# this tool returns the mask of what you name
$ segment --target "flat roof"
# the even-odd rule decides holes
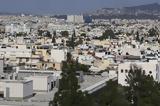
[[[29,69],[27,70],[18,70],[15,72],[20,73],[48,73],[57,74],[61,74],[62,72],[63,71],[59,71],[53,70],[54,71],[44,70],[34,70],[30,69],[32,70]]]
[[[13,83],[25,83],[32,82],[32,80],[8,80],[6,79],[2,80],[1,78],[0,82]]]
[[[37,75],[28,77],[29,78],[44,78],[53,77],[50,75]],[[26,78],[27,78],[27,77],[26,76]]]

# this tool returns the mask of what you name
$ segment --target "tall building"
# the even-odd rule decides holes
[[[84,23],[84,20],[83,15],[68,15],[67,18],[67,22],[72,23]]]

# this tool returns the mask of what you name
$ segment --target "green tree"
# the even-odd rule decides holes
[[[57,35],[55,30],[53,33],[54,37],[55,36]]]
[[[137,30],[136,35],[136,41],[140,42],[139,33]]]
[[[54,31],[53,34],[52,39],[52,43],[56,43],[56,37],[55,39],[56,35],[56,31]]]
[[[78,84],[78,80],[76,76],[76,73],[77,69],[76,65],[72,64],[72,62],[63,62],[62,75],[61,73],[62,78],[60,79],[58,92],[55,95],[54,100],[50,102],[50,105],[53,106],[87,106],[91,105],[92,102],[90,102],[91,100],[88,94],[87,93],[83,93],[80,89],[80,86]]]
[[[52,34],[48,31],[45,31],[45,36],[49,38],[52,38]]]
[[[152,28],[148,31],[148,36],[151,37],[156,37],[158,35],[158,31],[156,29]]]
[[[67,46],[72,48],[73,50],[76,44],[75,41],[76,37],[75,30],[74,31],[71,38],[69,40],[67,44]]]
[[[160,98],[160,90],[159,86],[160,87],[158,82],[154,81],[153,77],[150,75],[145,75],[145,72],[143,71],[139,68],[135,66],[132,66],[130,72],[127,77],[126,82],[127,82],[129,86],[125,87],[126,91],[126,96],[128,99],[130,103],[132,103],[133,106],[160,106],[159,102],[158,101]]]
[[[66,37],[66,39],[69,35],[69,32],[67,31],[61,31],[61,33],[62,37]]]
[[[56,43],[56,40],[54,35],[52,38],[52,43]]]
[[[80,38],[79,39],[75,44],[75,46],[82,44],[83,44],[83,40],[84,39]]]
[[[141,45],[144,41],[144,37],[142,37],[140,41]]]
[[[81,36],[86,37],[86,33],[82,33]]]
[[[23,37],[27,36],[27,33],[21,32],[17,33],[16,32],[16,37]]]
[[[42,36],[43,35],[44,31],[40,30],[38,30],[38,36]]]
[[[70,63],[73,61],[71,53],[67,53],[67,62],[71,62]]]
[[[115,38],[115,34],[114,34],[113,30],[109,29],[108,31],[107,29],[99,39],[101,40],[108,39],[114,39]]]
[[[107,86],[104,87],[102,91],[100,91],[100,92],[97,97],[97,94],[96,97],[96,101],[98,102],[97,105],[98,106],[128,106],[130,105],[128,101],[126,100],[124,92],[121,86],[119,86],[117,81],[113,81],[111,80],[107,82]]]
[[[160,39],[157,39],[157,41],[160,45]]]

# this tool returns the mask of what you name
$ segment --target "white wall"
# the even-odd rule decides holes
[[[51,57],[55,62],[59,62],[66,61],[67,57],[67,52],[64,50],[52,49],[51,52]]]
[[[12,48],[1,48],[0,50],[0,54],[4,54],[6,58],[7,57],[13,56],[18,57],[31,57],[31,49],[24,49],[20,48],[22,49]]]
[[[4,79],[4,81],[0,81],[0,91],[3,92],[4,92],[4,97],[6,97],[7,91],[6,93],[6,88],[9,88],[9,98],[22,98],[23,99],[25,97],[31,96],[33,93],[33,82],[32,81],[22,82],[24,81],[20,82],[22,81],[9,80],[11,81],[7,80],[5,81]]]
[[[146,72],[145,73],[146,75],[150,74],[150,70],[151,72],[151,74],[155,80],[158,80],[157,75],[160,70],[157,68],[158,62],[159,61],[152,61],[148,62],[138,62],[132,63],[134,62],[130,63],[132,62],[127,62],[119,64],[118,69],[118,83],[124,86],[128,85],[127,84],[125,80],[127,75],[128,75],[129,69],[130,71],[130,66],[133,64],[135,64],[139,67],[143,69],[141,70]],[[123,70],[123,72],[120,71]]]
[[[30,33],[30,28],[25,25],[26,24],[21,25],[15,24],[9,24],[11,25],[6,25],[5,28],[5,32],[8,33],[15,33],[13,32],[20,33],[18,32]]]
[[[15,97],[19,98],[23,98],[23,84],[21,83],[6,83],[5,86],[6,84],[5,88],[9,87],[7,88],[9,88],[9,97],[13,97],[17,98]],[[5,94],[4,96],[6,96],[6,90],[5,91],[4,95]]]
[[[67,22],[78,23],[84,23],[84,20],[82,15],[68,15],[67,18]]]
[[[95,52],[95,56],[99,58],[103,58],[105,56],[105,52]]]
[[[30,77],[26,77],[26,79],[31,80],[33,80],[33,90],[38,91],[49,91],[51,86],[52,79],[48,76],[32,76]]]

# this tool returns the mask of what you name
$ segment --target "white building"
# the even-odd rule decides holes
[[[30,33],[30,28],[25,24],[19,25],[21,24],[8,24],[10,25],[6,25],[5,28],[5,32],[8,33],[16,33],[14,32],[18,33],[22,32],[26,33]]]
[[[78,62],[82,64],[91,65],[92,63],[95,59],[93,56],[89,55],[79,55],[78,58]]]
[[[33,96],[33,83],[30,79],[30,81],[24,80],[0,80],[0,93],[2,96],[4,98],[8,100],[20,100]]]
[[[33,90],[37,92],[48,92],[52,90],[55,85],[54,78],[53,76],[29,76],[31,77],[26,77],[25,79],[34,81],[33,82]]]
[[[59,24],[49,23],[47,27],[50,32],[54,32],[55,30],[58,34],[59,33],[62,31],[68,31],[70,35],[72,33],[75,28],[75,26],[66,24]]]
[[[27,49],[17,48],[12,48],[8,47],[10,48],[2,48],[0,49],[0,53],[1,55],[5,55],[6,59],[8,56],[8,58],[12,56],[19,57],[31,57],[31,52],[32,54],[31,49]]]
[[[134,48],[130,46],[125,46],[121,49],[122,51],[122,55],[124,55],[128,54],[134,56],[142,56],[141,53],[141,49],[137,48]]]
[[[124,86],[127,86],[127,82],[124,80],[126,80],[126,76],[127,76],[132,65],[136,65],[144,71],[146,75],[150,75],[149,74],[153,76],[153,77],[156,81],[160,81],[160,65],[157,60],[152,60],[148,62],[128,62],[122,63],[118,65],[118,83]]]
[[[95,57],[102,58],[106,55],[105,52],[101,51],[103,52],[99,51],[95,51]]]
[[[87,32],[87,35],[92,36],[90,37],[96,36],[94,37],[98,37],[102,36],[104,31],[100,28],[95,28],[93,29],[89,32]]]
[[[24,48],[22,47],[18,48],[14,47],[16,48],[11,47],[7,47],[3,48],[5,47],[0,47],[1,48],[0,51],[0,56],[4,57],[6,60],[5,62],[8,64],[10,63],[15,64],[17,64],[24,61],[25,63],[27,59],[31,58],[32,52],[32,50],[30,49]]]
[[[68,15],[67,18],[67,22],[72,23],[84,23],[84,20],[83,15]]]
[[[63,49],[59,50],[60,49],[52,49],[51,52],[51,58],[56,62],[62,63],[60,62],[65,61],[67,60],[67,51]]]

